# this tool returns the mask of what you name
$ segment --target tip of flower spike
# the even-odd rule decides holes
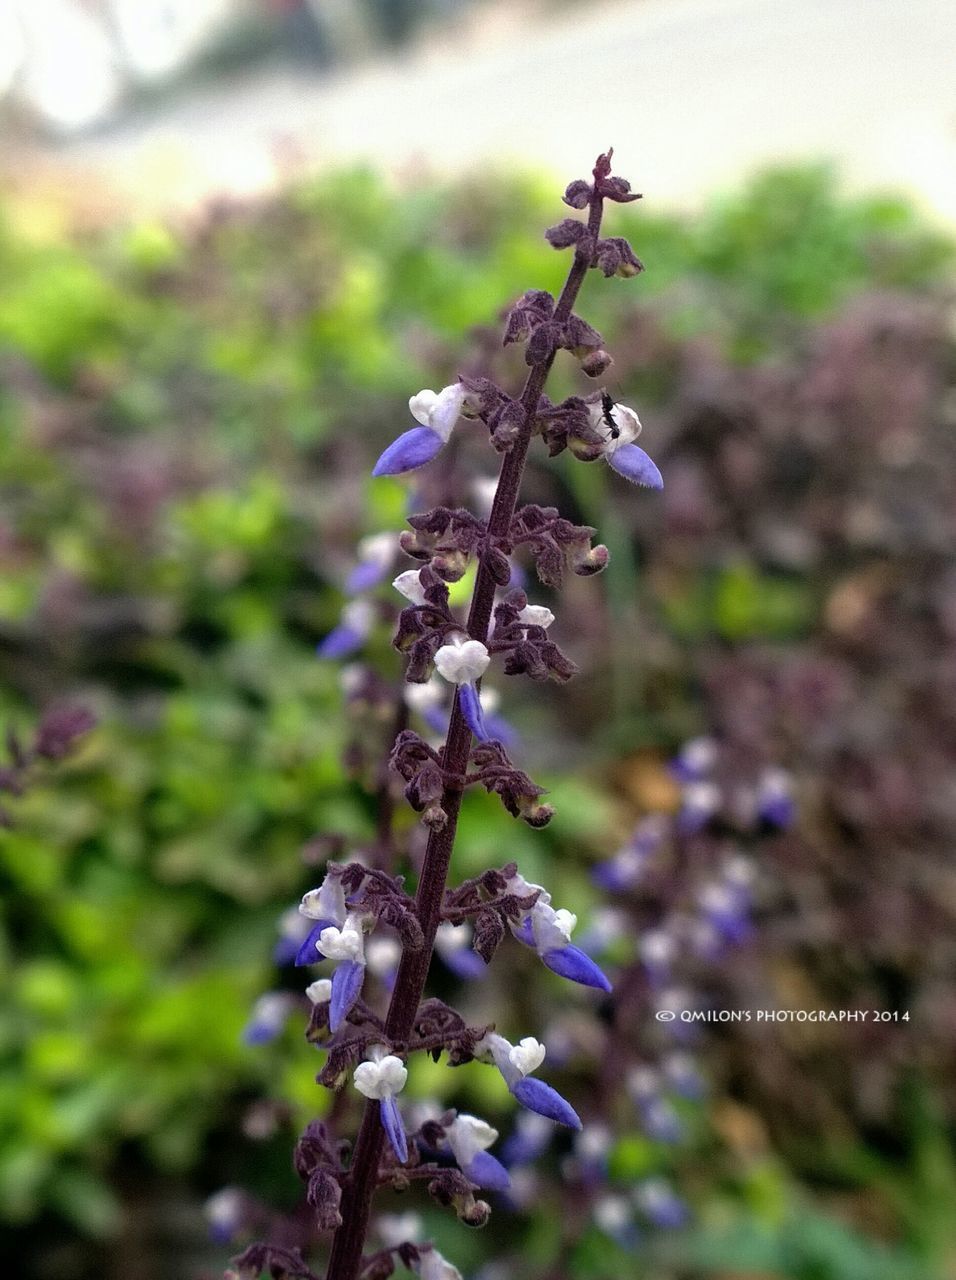
[[[608,992],[612,990],[611,983],[599,967],[579,948],[572,944],[565,947],[552,949],[542,954],[542,959],[546,966],[559,975],[577,983]]]
[[[519,1081],[511,1091],[514,1097],[526,1108],[556,1122],[577,1130],[583,1127],[578,1115],[566,1100],[545,1082],[529,1076]]]
[[[405,432],[387,447],[376,462],[372,472],[373,477],[378,477],[403,474],[417,469],[425,465],[434,458],[443,446],[444,442],[439,434],[428,427],[420,426]]]
[[[621,445],[616,449],[606,454],[606,461],[616,472],[633,483],[658,490],[663,490],[663,478],[657,466],[645,451],[633,443]]]

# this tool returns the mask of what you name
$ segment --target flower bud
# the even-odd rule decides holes
[[[613,363],[613,359],[605,349],[601,348],[592,351],[581,361],[581,368],[587,377],[596,378],[602,375]]]

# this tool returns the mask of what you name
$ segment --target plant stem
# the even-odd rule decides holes
[[[406,1040],[410,1036],[427,980],[456,833],[462,795],[460,787],[446,786],[441,803],[448,820],[442,828],[430,831],[418,887],[416,909],[424,936],[424,946],[416,951],[404,950],[386,1018],[386,1032],[393,1041]],[[369,1101],[365,1109],[348,1174],[344,1180],[340,1210],[342,1221],[333,1239],[326,1280],[357,1280],[384,1141],[378,1102]],[[513,448],[504,456],[488,524],[489,540],[507,538],[517,503],[538,403],[554,359],[554,352],[547,359],[531,367],[520,397],[525,419]],[[443,754],[443,767],[450,778],[461,778],[466,774],[471,744],[471,732],[464,720],[456,693]],[[479,563],[467,624],[469,637],[486,642],[497,585],[484,562]],[[590,264],[590,251],[578,249],[553,314],[558,324],[569,317]],[[596,242],[602,218],[603,199],[595,192],[590,201],[588,224],[591,246]]]

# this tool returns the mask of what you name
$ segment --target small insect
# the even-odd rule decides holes
[[[611,396],[606,390],[602,390],[601,394],[602,412],[603,420],[610,430],[611,438],[617,440],[620,435],[620,429],[614,419],[613,414],[615,403]]]

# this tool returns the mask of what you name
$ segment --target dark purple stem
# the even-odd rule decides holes
[[[405,1041],[409,1038],[425,987],[453,849],[462,795],[461,789],[447,787],[440,802],[448,818],[442,829],[432,829],[428,840],[415,904],[425,941],[421,950],[403,952],[386,1020],[386,1032],[393,1041]],[[333,1240],[326,1280],[357,1280],[384,1141],[377,1102],[367,1103],[349,1171],[343,1183],[340,1211],[342,1220]],[[516,507],[538,403],[554,359],[554,353],[531,367],[519,401],[525,417],[515,446],[504,456],[488,525],[489,543],[507,538]],[[596,189],[590,200],[588,225],[590,236],[576,253],[552,319],[559,324],[569,318],[589,265],[601,224],[603,201]],[[486,642],[497,585],[484,561],[480,561],[466,627],[471,637]],[[472,734],[464,720],[456,694],[443,755],[443,764],[448,776],[463,778],[467,771]]]

